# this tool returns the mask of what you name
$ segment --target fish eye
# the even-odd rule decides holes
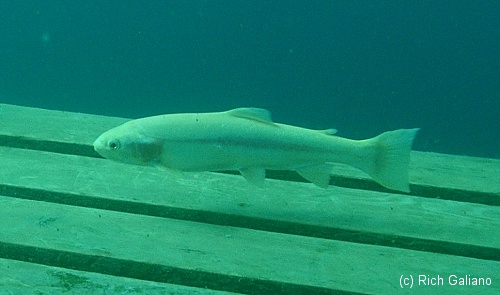
[[[119,149],[120,147],[120,142],[117,140],[112,140],[108,142],[108,147],[113,150]]]

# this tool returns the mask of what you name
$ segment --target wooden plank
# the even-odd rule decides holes
[[[53,110],[48,110],[4,104],[0,104],[0,134],[8,136],[41,140],[50,140],[58,142],[69,143],[83,145],[91,145],[98,135],[106,130],[128,121],[130,119],[94,115]]]
[[[307,184],[268,180],[263,188],[255,188],[238,176],[210,173],[188,173],[182,176],[168,174],[154,168],[125,165],[97,158],[90,144],[100,133],[122,123],[127,119],[43,110],[0,104],[0,195],[0,216],[8,218],[4,228],[0,224],[0,257],[132,278],[254,294],[267,293],[283,294],[321,292],[386,294],[398,289],[400,275],[439,275],[446,279],[451,274],[492,277],[494,285],[481,289],[471,286],[460,289],[448,285],[438,291],[443,294],[466,292],[497,294],[500,256],[500,160],[494,160],[417,152],[413,152],[411,166],[412,196],[386,193],[359,171],[341,164],[334,169],[332,182],[348,187],[364,188],[366,191],[331,186],[326,191]],[[436,288],[419,286],[419,292],[434,295]],[[297,179],[291,173],[276,174],[278,179]],[[155,239],[144,238],[144,229],[155,232]],[[171,251],[157,255],[159,243]],[[206,259],[221,258],[210,266]],[[100,224],[95,215],[107,217]],[[165,271],[174,276],[165,278]],[[120,235],[113,235],[118,227]],[[233,239],[233,231],[240,235]],[[37,225],[33,216],[39,216]]]
[[[500,160],[487,159],[430,153],[413,151],[410,167],[410,178],[412,185],[412,194],[429,196],[436,195],[441,198],[448,198],[474,202],[475,198],[481,199],[476,202],[495,205],[500,205]],[[0,104],[0,141],[7,142],[17,141],[27,146],[31,145],[40,148],[40,142],[44,143],[48,141],[68,144],[63,147],[48,145],[53,149],[70,149],[75,153],[98,156],[91,147],[92,142],[103,132],[127,121],[127,119],[40,109]],[[336,165],[332,173],[334,184],[354,187],[351,183],[365,185],[371,189],[384,190],[370,180],[363,172],[344,165]],[[293,176],[288,173],[268,173],[279,178],[297,179],[297,175]],[[451,193],[459,194],[459,189],[463,191],[459,197],[450,196]],[[446,188],[440,195],[440,191],[434,188]]]
[[[484,294],[499,294],[500,284],[500,262],[376,246],[290,235],[147,216],[4,197],[0,197],[0,214],[3,220],[0,232],[0,252],[5,256],[17,255],[34,262],[55,266],[62,264],[75,269],[143,279],[148,278],[159,282],[173,283],[253,294],[304,294],[308,292],[331,294],[336,291],[369,294],[391,294],[400,288],[400,277],[421,274],[446,277],[452,274],[462,277],[469,276],[490,278],[493,283],[489,286],[465,286],[459,289],[455,286],[445,285],[439,288],[439,294],[456,294],[458,289]],[[418,286],[419,294],[435,294],[436,289]]]
[[[420,185],[434,185],[439,184],[439,186],[454,189],[461,189],[473,192],[488,192],[496,195],[495,198],[500,198],[500,160],[474,157],[448,155],[446,154],[415,152],[412,155],[412,166],[411,175],[412,183]]]
[[[5,295],[51,295],[74,294],[111,295],[111,294],[130,295],[163,295],[167,294],[188,295],[229,295],[234,293],[183,286],[114,276],[91,272],[87,272],[19,261],[3,259],[0,259],[0,283],[1,289],[0,294]]]
[[[0,147],[0,155],[4,169],[0,171],[0,184],[4,184],[3,193],[18,196],[29,195],[29,191],[21,191],[21,187],[35,190],[34,196],[26,198],[42,198],[39,191],[51,192],[47,197],[43,196],[44,201],[73,203],[82,206],[96,206],[118,211],[129,210],[139,213],[247,227],[273,231],[286,231],[290,233],[338,239],[345,235],[344,240],[373,243],[461,255],[467,255],[456,251],[475,252],[481,259],[500,255],[500,207],[375,192],[363,191],[334,187],[325,190],[310,184],[269,180],[263,188],[257,188],[249,184],[242,177],[213,173],[188,173],[182,176],[169,174],[159,169],[121,164],[106,160],[36,151]],[[281,222],[285,225],[279,228],[274,227]],[[82,202],[82,196],[91,196]],[[447,246],[441,242],[453,243]],[[480,248],[470,248],[471,244]],[[444,252],[438,247],[445,247]]]

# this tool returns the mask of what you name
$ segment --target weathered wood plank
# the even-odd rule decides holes
[[[500,262],[482,260],[439,254],[289,235],[147,216],[4,197],[0,197],[0,215],[2,219],[0,234],[0,252],[7,256],[18,255],[35,262],[55,266],[62,263],[71,268],[88,271],[100,270],[112,275],[154,280],[169,283],[180,283],[198,287],[208,286],[215,289],[249,293],[288,294],[300,294],[307,290],[327,294],[336,290],[372,294],[391,294],[399,289],[400,276],[427,274],[447,277],[452,274],[463,277],[467,275],[488,277],[494,282],[500,282]],[[496,283],[489,286],[468,286],[461,289],[484,294],[498,294],[500,286]],[[458,287],[446,285],[439,289],[439,294],[456,294]],[[418,294],[435,294],[436,289],[421,287]]]
[[[4,169],[0,170],[0,184],[4,185],[3,192],[7,193],[6,186],[10,187],[10,195],[23,196],[20,187],[50,192],[48,197],[43,197],[45,201],[72,203],[83,206],[97,206],[114,210],[137,210],[155,215],[208,222],[221,222],[227,224],[271,230],[276,222],[283,222],[291,228],[306,225],[311,226],[310,230],[320,233],[304,232],[300,234],[337,239],[338,229],[353,231],[347,240],[357,241],[356,236],[371,233],[372,243],[377,243],[380,236],[388,235],[395,240],[402,237],[440,242],[445,242],[489,248],[493,248],[493,254],[500,250],[500,207],[424,198],[403,195],[338,188],[333,186],[325,190],[308,183],[294,183],[270,180],[261,189],[250,185],[242,177],[213,173],[188,173],[184,175],[172,175],[156,168],[127,165],[99,159],[28,150],[0,147],[0,155]],[[87,203],[79,203],[83,196],[89,196]],[[426,248],[412,240],[419,247]],[[396,242],[395,246],[404,247]]]
[[[49,110],[27,107],[4,104],[0,104],[0,134],[15,137],[28,138],[40,140],[46,140],[83,145],[91,145],[100,132],[113,127],[117,124],[122,124],[130,119],[101,116],[88,114]]]
[[[82,155],[96,155],[90,146],[97,136],[103,132],[127,121],[127,119],[40,109],[0,104],[0,140],[6,141],[30,139],[34,142],[23,144],[34,145],[50,141],[80,146]],[[460,200],[467,199],[467,194],[471,194],[470,201],[474,199],[474,193],[483,193],[488,195],[481,197],[481,203],[485,203],[484,198],[490,199],[491,204],[500,205],[500,160],[487,159],[430,153],[412,151],[410,178],[414,195],[420,191],[424,194],[428,195],[439,192],[433,189],[429,191],[428,187],[447,188],[445,194],[453,190],[463,190]],[[369,183],[376,187],[369,177],[360,171],[343,165],[337,165],[332,174],[341,178],[345,177],[355,180],[362,180]]]
[[[0,216],[8,221],[0,226],[0,257],[147,280],[250,293],[263,293],[256,286],[284,294],[315,291],[329,293],[333,291],[387,294],[398,288],[400,274],[439,276],[446,278],[451,274],[492,277],[494,287],[485,288],[446,286],[438,291],[443,294],[466,292],[497,294],[500,266],[500,160],[485,159],[418,152],[412,152],[411,172],[412,194],[426,198],[379,192],[366,175],[350,167],[339,165],[333,171],[333,183],[339,181],[341,185],[369,189],[365,191],[330,186],[326,191],[308,184],[268,180],[263,188],[252,187],[239,176],[210,173],[188,173],[183,176],[169,174],[154,168],[125,165],[97,158],[90,144],[102,132],[122,123],[127,119],[44,110],[0,104],[0,195]],[[419,293],[435,294],[436,288],[419,286]],[[160,251],[157,243],[173,251],[156,255]],[[294,179],[292,175],[283,173],[276,178]],[[174,274],[174,278],[165,278],[164,272]],[[220,258],[210,265],[206,259]],[[145,236],[142,227],[155,237]],[[198,280],[194,283],[189,281],[193,276]]]
[[[186,295],[229,295],[234,293],[169,284],[100,274],[50,266],[6,259],[0,259],[0,294],[5,295],[51,295],[74,294],[105,295],[163,295],[167,294]]]

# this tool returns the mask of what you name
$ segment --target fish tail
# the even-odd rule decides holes
[[[393,131],[385,132],[371,139],[365,141],[369,150],[367,157],[361,164],[359,168],[370,175],[374,180],[383,186],[391,189],[406,192],[410,192],[409,183],[409,172],[410,152],[416,134],[419,128],[413,129],[401,129]]]

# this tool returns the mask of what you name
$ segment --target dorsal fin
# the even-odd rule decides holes
[[[274,124],[271,118],[271,114],[268,110],[261,108],[237,108],[225,112],[233,116],[243,118],[254,120],[261,122],[270,124]]]
[[[320,132],[327,135],[333,135],[337,133],[337,129],[331,128],[330,129],[322,130],[317,130]]]

